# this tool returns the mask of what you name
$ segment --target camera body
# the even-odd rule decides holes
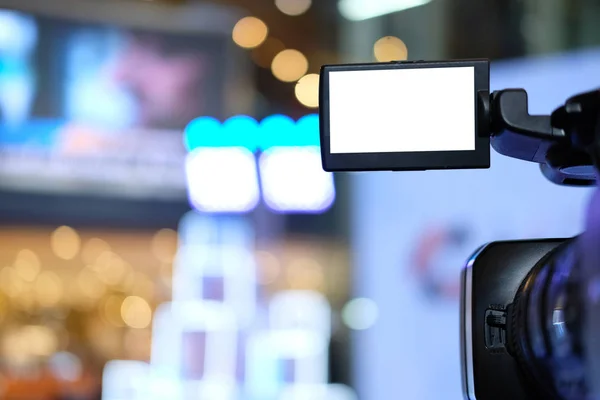
[[[320,92],[321,163],[326,171],[417,171],[443,169],[490,168],[490,147],[502,155],[539,164],[542,174],[553,183],[565,186],[596,186],[600,163],[600,89],[572,97],[550,115],[529,115],[527,92],[523,89],[509,89],[490,93],[488,60],[418,62],[325,66],[321,69]],[[462,272],[461,291],[461,349],[463,392],[467,400],[543,399],[558,400],[590,400],[590,377],[586,375],[584,320],[586,301],[583,293],[586,288],[581,266],[582,252],[588,252],[578,238],[496,242],[482,246],[468,261]]]
[[[463,391],[467,399],[503,400],[507,399],[522,400],[550,398],[536,393],[521,371],[518,360],[510,354],[509,334],[506,327],[512,322],[511,309],[520,288],[534,266],[567,241],[563,239],[495,242],[484,245],[470,258],[462,272],[461,281],[461,352]]]

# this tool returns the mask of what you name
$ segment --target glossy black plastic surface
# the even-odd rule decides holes
[[[492,136],[491,145],[499,153],[511,157],[531,162],[546,163],[546,153],[553,146],[562,141],[566,141],[565,133],[561,129],[553,128],[550,115],[529,115],[528,110],[528,95],[524,89],[507,89],[492,93],[490,106],[491,110],[491,124]]]
[[[490,309],[503,310],[512,302],[523,280],[538,261],[564,241],[564,239],[518,241],[506,242],[495,242],[486,246],[471,263],[472,275],[472,301],[471,314],[463,317],[472,319],[472,335],[463,335],[464,339],[472,338],[473,362],[473,379],[476,399],[484,400],[532,400],[537,398],[527,392],[527,386],[520,375],[516,360],[503,348],[494,347],[490,349],[486,345],[486,315]]]

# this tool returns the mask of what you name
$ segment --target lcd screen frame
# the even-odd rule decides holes
[[[320,114],[321,148],[323,167],[326,171],[399,171],[422,170],[490,168],[490,138],[486,129],[482,129],[486,121],[481,120],[486,116],[480,115],[479,98],[480,93],[489,93],[489,60],[463,60],[465,61],[397,62],[371,64],[339,65],[331,65],[323,66],[321,70],[320,89]],[[374,152],[352,153],[331,153],[330,118],[330,74],[337,72],[435,68],[455,68],[457,67],[472,67],[474,71],[474,104],[473,115],[475,127],[475,150],[449,151]],[[431,111],[431,118],[436,118],[435,111]],[[430,96],[436,96],[434,91]]]

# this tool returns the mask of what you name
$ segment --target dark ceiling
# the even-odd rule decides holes
[[[446,2],[446,31],[444,39],[447,57],[456,59],[467,58],[480,58],[501,59],[521,57],[530,54],[549,53],[600,45],[600,0],[433,0]],[[337,9],[337,0],[313,0],[313,5],[307,14],[299,17],[287,17],[277,10],[273,0],[214,0],[221,4],[225,3],[246,9],[250,13],[263,19],[269,25],[272,35],[282,40],[286,46],[298,49],[309,56],[313,73],[323,64],[335,62],[340,59],[338,37],[340,19]],[[297,108],[294,98],[292,85],[280,83],[273,78],[267,69],[256,74],[261,90],[269,92],[273,107]],[[306,111],[299,108],[298,112]]]
[[[561,38],[550,51],[557,51],[584,46],[600,45],[600,0],[433,0],[447,2],[448,42],[449,52],[453,58],[473,57],[510,58],[527,54],[528,50],[526,44],[527,26],[535,20],[541,33],[547,33]],[[313,6],[307,14],[299,17],[288,17],[279,12],[274,5],[274,0],[213,0],[217,3],[232,5],[246,9],[250,13],[264,19],[269,25],[274,35],[282,39],[286,45],[308,52],[319,50],[336,51],[336,38],[339,15],[337,9],[337,0],[313,0]]]

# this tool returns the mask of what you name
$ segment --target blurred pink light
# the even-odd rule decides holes
[[[326,211],[333,203],[335,199],[335,190],[333,174],[323,171],[321,164],[320,151],[315,145],[305,147],[276,147],[265,151],[260,158],[259,165],[264,199],[268,207],[275,211],[282,212],[294,212],[317,213]]]
[[[189,199],[193,207],[204,212],[247,212],[253,210],[256,206],[260,198],[255,158],[252,152],[242,147],[225,147],[223,148],[199,148],[188,154],[186,161],[186,171]]]

